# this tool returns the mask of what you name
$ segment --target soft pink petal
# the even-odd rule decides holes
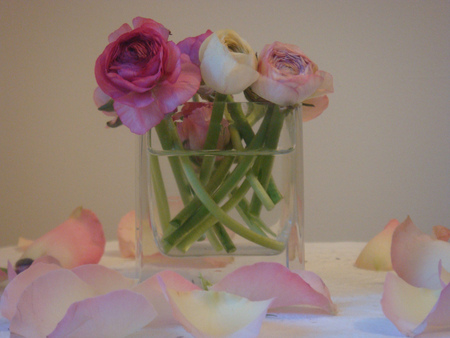
[[[19,274],[13,279],[10,282],[6,287],[1,298],[0,303],[0,307],[1,315],[11,321],[17,310],[17,305],[20,298],[23,292],[34,280],[47,273],[54,270],[61,269],[59,265],[49,264],[40,263],[38,264],[34,264],[29,268]]]
[[[58,323],[64,316],[67,310],[72,303],[94,296],[94,292],[91,287],[84,282],[68,269],[59,269],[58,270],[50,271],[34,280],[23,292],[17,304],[17,311],[11,321],[10,328],[11,333],[17,334],[29,338],[46,336],[52,332]],[[21,273],[15,280],[22,275]]]
[[[93,263],[98,263],[104,253],[105,241],[102,225],[96,216],[92,211],[80,207],[75,209],[70,218],[60,225],[33,242],[25,251],[22,257],[27,258],[36,259],[44,255],[50,255],[57,259],[64,268],[72,268],[79,265]]]
[[[155,126],[161,122],[165,115],[156,102],[154,101],[146,107],[141,108],[137,108],[126,105],[116,101],[114,103],[114,108],[119,116],[123,124],[129,128],[132,132],[137,134],[142,135]]]
[[[271,299],[262,301],[249,301],[248,299],[224,292],[196,290],[187,292],[168,289],[160,279],[162,288],[170,303],[174,316],[186,330],[196,337],[233,337],[237,338],[252,337],[257,337],[271,301]]]
[[[329,296],[328,290],[323,286],[321,290],[317,290],[306,282],[299,274],[292,272],[287,268],[281,264],[275,263],[256,263],[256,264],[239,268],[225,277],[219,282],[209,289],[216,291],[224,291],[244,297],[254,301],[269,299],[274,298],[271,308],[284,307],[298,305],[306,305],[318,307],[332,314],[336,312],[336,308]],[[317,279],[314,283],[317,285]],[[313,279],[310,275],[308,278]]]
[[[442,267],[447,270],[450,270],[450,243],[439,240],[433,240],[430,236],[423,233],[414,225],[409,217],[395,229],[393,236],[391,251],[392,262],[393,268],[401,278],[413,286],[434,289],[441,289],[440,277],[438,271],[438,266],[440,259],[442,262]]]
[[[54,256],[44,255],[46,256],[42,256],[35,260],[34,261],[31,265],[39,263],[54,264],[60,266],[61,266],[60,261],[53,257]]]
[[[368,242],[359,255],[355,263],[356,267],[363,269],[381,271],[387,271],[392,270],[391,255],[391,250],[392,236],[394,231],[400,223],[397,219],[393,219],[384,227],[385,228]]]
[[[450,239],[450,229],[440,225],[436,226],[433,226],[433,233],[436,239],[437,239],[448,242]]]
[[[122,217],[118,225],[117,234],[120,252],[122,257],[127,258],[134,258],[136,250],[136,233],[135,228],[136,230],[135,219],[135,212],[136,211],[132,210]]]
[[[309,106],[303,105],[302,110],[302,118],[303,122],[306,122],[311,120],[317,117],[328,107],[329,103],[329,101],[328,96],[324,95],[319,97],[313,98],[303,101],[303,103],[312,105],[314,106]]]
[[[167,287],[181,291],[201,290],[198,286],[192,283],[180,275],[170,270],[165,270],[147,279],[133,288],[132,290],[144,296],[150,302],[155,305],[158,316],[151,324],[153,326],[176,324],[176,321],[173,317],[170,305],[167,301],[160,284],[159,279],[162,279],[164,283]]]
[[[10,261],[8,259],[7,272],[9,282],[13,280],[17,275],[17,273],[14,268],[14,267]]]
[[[108,37],[108,41],[109,43],[113,42],[123,34],[128,32],[132,30],[129,24],[125,23],[120,27],[109,35]]]
[[[89,285],[93,288],[94,292],[98,295],[104,294],[121,289],[130,289],[135,285],[135,281],[133,279],[125,277],[119,272],[98,264],[89,264],[87,265],[83,265],[72,269],[72,272]]]
[[[27,239],[23,237],[19,237],[17,245],[19,249],[24,250],[28,248],[33,242],[33,240]]]
[[[448,285],[440,292],[423,288],[417,288],[407,283],[395,274],[391,272],[386,275],[381,303],[383,311],[387,318],[405,335],[412,336],[422,333],[441,332],[450,332],[450,286]]]
[[[106,337],[111,338],[115,337],[120,338],[131,334],[141,329],[151,322],[156,315],[154,308],[142,295],[128,290],[119,290],[104,295],[83,300],[72,304],[64,317],[58,324],[55,329],[49,336],[49,338],[64,337]]]

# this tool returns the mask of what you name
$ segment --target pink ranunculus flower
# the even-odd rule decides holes
[[[183,144],[186,149],[197,150],[203,149],[210,122],[213,105],[212,103],[191,102],[184,104],[181,111],[174,115],[174,118],[177,122],[177,127],[178,133]],[[221,130],[218,141],[217,149],[222,149],[227,145],[230,140],[230,135],[228,127],[229,123],[226,119],[223,119],[221,123]]]
[[[326,94],[333,92],[333,79],[330,73],[319,70],[318,66],[305,55],[297,46],[279,42],[275,42],[264,47],[259,56],[258,65],[258,71],[260,75],[256,82],[252,84],[251,88],[254,93],[266,100],[282,106],[290,106],[308,102],[314,106],[303,106],[304,120],[309,120],[321,114],[328,105],[328,99]]]
[[[200,35],[193,37],[189,37],[179,42],[177,45],[179,47],[182,54],[186,54],[190,57],[191,62],[198,66],[200,66],[199,54],[199,50],[201,45],[206,38],[210,36],[213,32],[211,30],[207,30],[206,32]]]
[[[123,25],[109,36],[109,44],[98,58],[95,67],[95,74],[97,82],[102,91],[114,100],[114,108],[123,124],[136,134],[143,134],[159,123],[165,115],[175,110],[177,106],[189,100],[198,90],[201,79],[199,67],[192,63],[187,55],[182,54],[174,42],[168,40],[170,31],[160,24],[150,19],[138,17],[133,19],[134,30],[127,24]]]

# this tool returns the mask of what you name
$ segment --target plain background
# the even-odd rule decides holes
[[[87,1],[1,0],[0,8],[0,245],[14,245],[19,237],[36,238],[64,221],[78,205],[94,211],[102,222],[108,239],[114,239],[118,222],[134,206],[135,136],[124,127],[114,130],[105,128],[106,117],[96,110],[91,96],[95,88],[94,63],[107,44],[107,35],[136,16],[149,17],[163,24],[172,31],[171,39],[176,42],[207,30],[234,29],[258,51],[265,45],[276,40],[297,45],[324,70],[334,75],[335,93],[330,96],[330,105],[324,115],[304,125],[305,196],[305,232],[307,241],[366,241],[381,230],[393,217],[402,221],[408,214],[423,231],[430,233],[433,225],[449,226],[450,214],[450,84],[449,1],[384,0],[228,1],[147,1],[97,0]]]

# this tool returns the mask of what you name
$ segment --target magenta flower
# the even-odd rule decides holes
[[[211,30],[207,30],[206,32],[202,34],[195,37],[189,37],[179,42],[177,45],[180,49],[181,53],[186,54],[188,55],[192,63],[193,63],[198,66],[200,66],[199,54],[199,50],[201,45],[205,39],[213,33]]]
[[[187,55],[181,53],[176,44],[168,40],[170,32],[162,25],[150,19],[138,17],[133,20],[134,30],[127,24],[123,25],[109,36],[109,44],[98,58],[95,67],[95,73],[97,82],[102,91],[114,100],[114,108],[123,123],[133,132],[137,134],[143,134],[159,123],[165,115],[175,110],[177,106],[189,100],[198,90],[201,79],[199,67],[193,64]]]
[[[319,70],[318,66],[305,55],[297,46],[278,42],[273,43],[264,47],[259,56],[258,69],[260,76],[257,80],[251,87],[252,91],[264,99],[282,106],[289,106],[299,104],[307,100],[315,99],[310,103],[315,107],[304,106],[305,121],[321,114],[328,105],[328,99],[325,95],[333,92],[333,80],[331,74],[324,71]]]
[[[213,105],[212,103],[203,103],[191,102],[186,104],[185,104],[180,112],[174,115],[174,119],[176,119],[178,133],[183,144],[186,149],[197,150],[203,149],[209,126]],[[224,118],[221,123],[221,130],[218,141],[217,149],[222,149],[227,145],[230,140],[230,134],[228,128],[229,122]]]

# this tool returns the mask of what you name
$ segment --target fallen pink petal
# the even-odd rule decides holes
[[[259,301],[273,298],[274,300],[270,306],[271,310],[276,308],[294,306],[310,306],[317,307],[330,314],[336,314],[336,306],[332,301],[328,290],[325,285],[318,276],[311,272],[307,272],[309,279],[314,281],[316,289],[303,279],[300,274],[291,271],[280,263],[258,263],[240,268],[231,273],[210,288],[210,290],[217,291],[224,291],[247,298],[253,301]]]
[[[170,303],[174,316],[186,330],[196,337],[233,337],[238,338],[253,337],[257,337],[260,331],[261,326],[271,302],[271,299],[260,301],[251,301],[243,297],[224,292],[196,290],[192,291],[180,291],[166,288],[161,278],[161,286]]]
[[[440,225],[436,225],[438,226],[433,226],[433,233],[436,239],[441,240],[447,242],[450,240],[450,229]]]
[[[69,269],[83,264],[94,264],[99,262],[104,252],[105,244],[105,239],[102,226],[96,215],[91,211],[80,207],[74,210],[70,218],[35,241],[27,247],[22,256],[24,258],[37,259],[45,255],[51,256],[58,260],[62,266]]]
[[[440,260],[444,270],[450,271],[450,243],[434,239],[420,231],[413,223],[411,219],[407,216],[406,220],[395,229],[392,240],[391,254],[393,267],[396,273],[404,280],[415,287],[433,289],[441,289],[441,285],[440,276],[437,268]]]
[[[394,273],[391,272],[387,274],[381,303],[384,314],[398,329],[402,333],[408,336],[413,336],[428,333],[445,332],[450,333],[450,283],[440,291],[414,287],[403,280]]]
[[[370,240],[363,249],[359,255],[355,263],[355,266],[362,269],[380,271],[388,271],[392,270],[391,253],[392,236],[395,230],[400,223],[397,219],[392,219],[384,228],[384,229]]]

